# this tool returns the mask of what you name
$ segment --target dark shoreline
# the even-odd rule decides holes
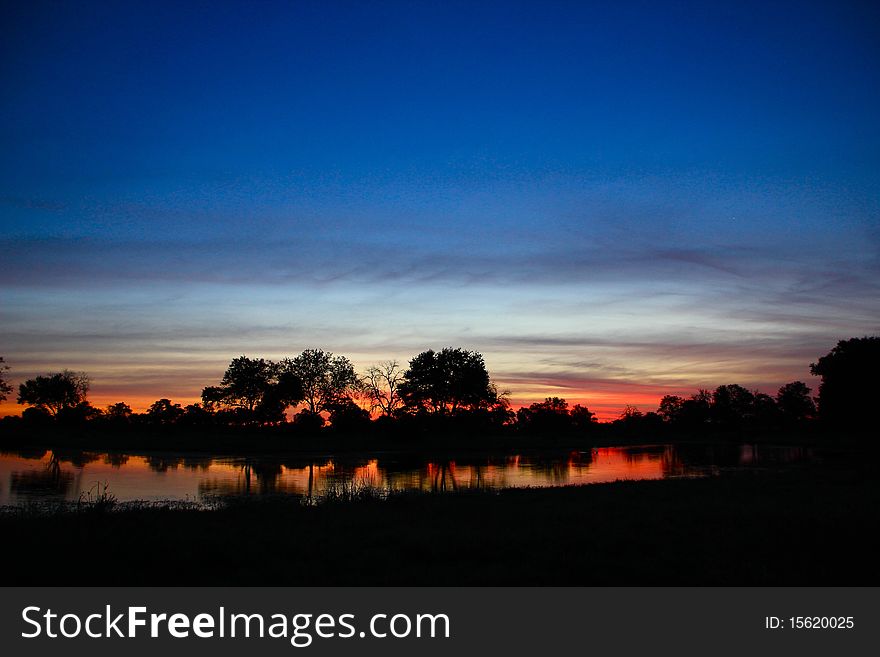
[[[51,451],[63,461],[76,454],[117,455],[145,457],[168,457],[180,459],[240,460],[244,461],[275,460],[307,463],[332,460],[353,461],[373,459],[420,459],[440,462],[461,460],[467,463],[475,460],[515,456],[535,456],[564,457],[575,453],[608,448],[625,448],[633,450],[656,451],[671,446],[681,449],[738,448],[744,445],[771,449],[804,448],[836,460],[854,461],[864,456],[873,457],[878,450],[862,445],[837,445],[825,443],[769,442],[735,442],[728,440],[692,440],[658,441],[583,444],[559,442],[544,444],[521,444],[473,445],[453,443],[402,445],[398,444],[375,448],[370,446],[300,447],[293,449],[264,448],[219,450],[203,449],[178,449],[170,447],[149,448],[53,446],[43,443],[35,445],[8,446],[0,442],[0,456],[6,454],[38,459]]]
[[[552,585],[864,585],[880,583],[877,528],[880,484],[870,462],[848,462],[747,472],[700,479],[673,479],[554,488],[448,493],[406,493],[383,500],[365,498],[306,507],[288,498],[235,500],[211,511],[157,506],[116,511],[88,508],[45,515],[22,513],[0,514],[5,562],[17,566],[6,573],[7,585],[163,585]]]
[[[59,427],[38,431],[22,426],[3,427],[0,423],[0,451],[65,449],[98,452],[136,454],[172,453],[232,457],[283,456],[324,458],[332,456],[388,453],[437,457],[464,454],[468,455],[585,450],[596,448],[647,445],[759,445],[777,447],[789,446],[855,450],[866,449],[871,443],[863,435],[821,431],[817,429],[789,431],[686,432],[666,430],[633,433],[617,431],[610,425],[598,425],[587,433],[526,434],[513,430],[495,433],[447,432],[426,433],[414,432],[384,432],[344,433],[327,430],[312,434],[297,433],[288,426],[253,428],[216,428],[212,430],[189,428],[159,430],[142,428],[134,430],[65,430]]]

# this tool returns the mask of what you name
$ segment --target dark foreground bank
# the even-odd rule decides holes
[[[782,472],[752,472],[705,479],[627,482],[552,489],[526,489],[448,494],[403,494],[387,500],[330,501],[309,508],[289,499],[234,502],[215,510],[148,508],[109,511],[97,509],[41,514],[11,511],[0,515],[4,584],[45,585],[585,585],[857,585],[880,584],[880,540],[876,531],[880,517],[880,487],[868,464],[825,465]]]

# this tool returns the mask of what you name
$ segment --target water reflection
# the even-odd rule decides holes
[[[125,454],[112,453],[114,454],[105,454],[103,458],[103,462],[108,465],[118,468],[126,464],[130,457]]]
[[[585,451],[431,459],[409,455],[306,459],[294,457],[230,458],[166,453],[146,455],[86,452],[78,450],[32,450],[0,453],[0,504],[20,504],[36,498],[75,501],[97,483],[107,483],[118,500],[198,500],[210,496],[288,494],[311,498],[334,486],[365,483],[388,490],[454,491],[475,488],[541,487],[604,482],[622,479],[650,479],[707,476],[725,469],[771,466],[812,459],[811,449],[792,447],[663,445],[653,446],[599,448]]]
[[[47,468],[41,470],[12,472],[10,478],[10,493],[20,497],[61,497],[65,498],[74,481],[74,475],[70,472],[66,472],[59,469]]]

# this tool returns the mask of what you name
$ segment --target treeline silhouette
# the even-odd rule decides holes
[[[772,432],[806,433],[819,430],[863,434],[873,427],[873,378],[880,365],[880,336],[845,339],[811,365],[811,373],[822,378],[815,400],[808,385],[798,380],[781,386],[773,396],[732,383],[686,396],[663,396],[656,411],[644,412],[630,405],[612,422],[601,424],[587,407],[555,397],[513,411],[506,392],[496,389],[480,353],[460,348],[424,351],[411,359],[406,370],[395,360],[371,366],[360,376],[346,357],[311,348],[296,356],[278,361],[242,356],[233,359],[218,384],[203,388],[201,402],[184,406],[163,397],[142,413],[136,413],[123,401],[99,409],[88,402],[89,376],[67,370],[27,380],[18,386],[17,403],[28,406],[19,417],[5,417],[0,425],[12,431],[52,433],[62,429],[85,431],[175,433],[224,431],[279,436],[358,435],[370,440],[383,435],[409,441],[423,434],[467,436],[516,436],[523,440],[594,438],[598,433],[641,438]],[[14,390],[7,379],[8,367],[0,357],[0,402]]]

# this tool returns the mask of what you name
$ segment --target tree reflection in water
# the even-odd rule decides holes
[[[128,455],[120,453],[109,453],[104,455],[103,463],[113,466],[115,468],[120,468],[125,465],[129,461],[130,457]]]
[[[10,488],[12,492],[36,496],[65,496],[70,490],[75,478],[73,473],[63,470],[61,465],[64,458],[53,450],[49,455],[49,459],[45,467],[41,470],[29,470],[13,472],[10,478]],[[90,462],[89,458],[84,454],[77,461]],[[39,458],[43,458],[47,452],[43,451]]]
[[[449,490],[458,490],[458,485],[455,476],[455,471],[456,465],[454,461],[445,461],[437,463],[428,463],[426,469],[427,475],[430,482],[430,490],[434,492]]]
[[[704,476],[727,470],[782,464],[814,459],[811,449],[762,446],[758,449],[732,444],[707,445],[670,445],[594,448],[590,450],[532,452],[516,455],[459,454],[454,458],[432,458],[414,453],[386,453],[375,456],[324,458],[267,455],[231,458],[163,453],[144,455],[85,452],[78,450],[31,450],[5,451],[0,460],[0,477],[11,485],[0,493],[0,504],[21,502],[29,497],[57,496],[75,501],[81,488],[78,482],[107,481],[114,493],[124,500],[151,499],[187,499],[205,496],[286,495],[304,496],[310,501],[330,492],[351,487],[367,487],[382,492],[409,490],[441,492],[474,488],[495,489],[524,486],[552,486],[632,479]]]
[[[332,467],[330,460],[323,461],[279,459],[270,457],[237,459],[227,463],[236,469],[238,475],[234,478],[206,478],[198,483],[199,493],[213,497],[282,494],[303,495],[310,499],[316,494],[318,472],[325,476]],[[308,473],[305,489],[299,485],[295,479],[286,476],[297,471]]]

